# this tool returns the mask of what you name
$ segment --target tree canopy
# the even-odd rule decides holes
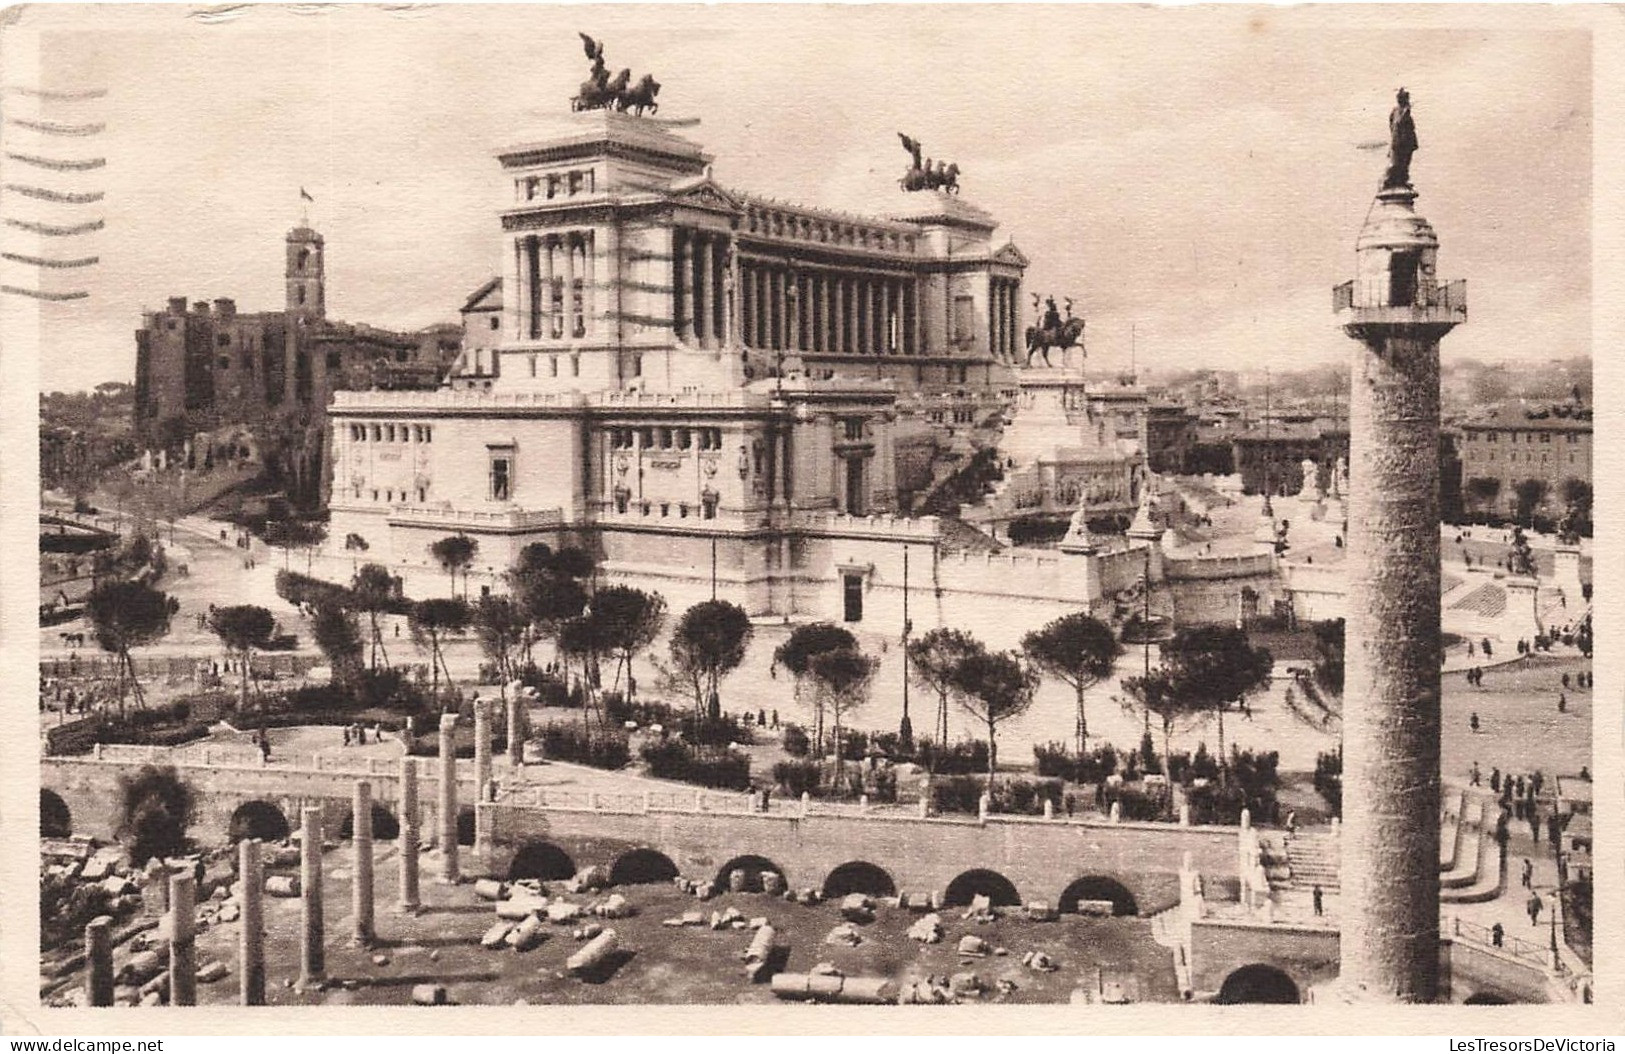
[[[712,718],[719,716],[718,687],[720,679],[742,663],[754,630],[744,610],[731,602],[715,600],[697,604],[685,611],[674,632],[669,646],[671,657],[678,670],[693,686],[697,706]]]
[[[1026,712],[1031,706],[1039,681],[1039,673],[1016,652],[992,652],[982,649],[968,655],[959,663],[954,682],[961,707],[986,726],[989,746],[988,784],[991,791],[996,770],[996,742],[998,726]]]
[[[275,631],[275,618],[268,609],[255,605],[236,605],[216,609],[209,617],[210,628],[227,648],[241,656],[239,709],[246,710],[252,651],[268,647]]]
[[[837,772],[841,769],[841,735],[844,718],[868,702],[874,677],[879,667],[879,660],[849,646],[814,653],[808,663],[808,674],[823,709],[827,709],[831,716]]]
[[[167,594],[143,582],[114,580],[101,583],[89,594],[86,609],[98,646],[117,657],[119,705],[122,713],[127,686],[134,682],[138,705],[141,698],[140,682],[135,679],[130,649],[153,643],[167,634],[176,605]]]
[[[459,573],[465,574],[465,595],[467,589],[466,574],[478,551],[478,542],[464,534],[456,534],[439,539],[428,546],[430,554],[451,578],[452,590],[455,596],[456,578]]]
[[[967,658],[985,651],[984,646],[971,635],[960,630],[945,627],[932,630],[908,643],[907,648],[911,678],[918,684],[937,695],[939,703],[935,734],[939,745],[946,745],[948,701],[956,692],[960,667]]]
[[[1123,650],[1110,626],[1084,613],[1073,613],[1055,619],[1040,629],[1026,634],[1022,641],[1022,652],[1044,673],[1073,687],[1076,695],[1076,719],[1077,751],[1080,758],[1086,752],[1088,729],[1085,708],[1085,691],[1112,673],[1114,660]]]

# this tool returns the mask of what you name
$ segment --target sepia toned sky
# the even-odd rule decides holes
[[[1286,367],[1336,361],[1351,348],[1330,317],[1330,288],[1353,272],[1352,245],[1384,167],[1387,114],[1399,85],[1411,90],[1420,146],[1411,169],[1421,210],[1441,234],[1440,277],[1468,279],[1472,319],[1445,342],[1448,356],[1534,364],[1590,351],[1592,73],[1589,34],[1525,9],[1012,7],[323,7],[309,5],[190,17],[182,7],[27,9],[41,27],[37,82],[58,89],[106,86],[106,98],[74,103],[7,96],[10,115],[106,122],[101,136],[46,143],[10,125],[6,149],[107,156],[106,169],[45,176],[6,162],[4,180],[106,192],[99,206],[52,206],[7,195],[6,213],[59,223],[104,214],[105,230],[45,247],[62,255],[98,254],[94,268],[40,277],[7,261],[5,283],[88,288],[90,300],[40,306],[41,388],[69,389],[132,376],[140,311],[175,297],[235,297],[242,311],[280,308],[283,234],[300,219],[300,186],[316,197],[309,219],[327,237],[329,315],[399,329],[455,320],[463,298],[497,269],[501,239],[494,212],[510,195],[492,152],[567,105],[588,68],[576,30],[603,39],[611,71],[653,72],[662,85],[661,116],[702,120],[683,132],[716,156],[715,176],[724,185],[807,204],[883,214],[900,202],[895,180],[909,164],[896,132],[922,140],[926,154],[959,163],[964,197],[993,213],[1031,261],[1027,289],[1072,296],[1087,319],[1091,365],[1126,367],[1132,340],[1142,366]],[[38,243],[5,230],[6,250],[34,254]]]

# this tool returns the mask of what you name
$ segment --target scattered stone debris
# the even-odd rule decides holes
[[[609,919],[617,919],[629,917],[633,914],[633,908],[623,895],[616,893],[594,906],[591,913],[598,917]]]
[[[523,920],[507,934],[506,943],[517,952],[527,952],[544,941],[543,925],[540,919],[533,915]]]
[[[751,983],[760,983],[769,977],[775,955],[776,930],[763,919],[763,924],[755,929],[755,934],[745,954],[746,976]]]
[[[214,983],[226,977],[229,971],[225,964],[217,960],[210,960],[201,966],[196,972],[196,980],[201,983]]]
[[[618,950],[618,937],[615,929],[605,929],[587,944],[568,958],[566,962],[566,969],[572,974],[581,974],[597,968],[614,953]]]
[[[987,941],[973,934],[967,934],[958,941],[957,950],[960,955],[964,955],[984,957],[992,953],[992,949]]]
[[[885,1004],[897,1001],[898,987],[889,978],[854,978],[814,972],[805,974],[780,973],[773,976],[770,983],[773,994],[778,998],[854,1004]]]
[[[1059,920],[1059,911],[1052,905],[1045,901],[1033,901],[1026,905],[1026,915],[1029,920],[1037,922],[1050,922]]]
[[[491,926],[481,937],[480,943],[483,948],[494,949],[504,946],[510,932],[515,928],[511,922],[499,921]]]
[[[771,895],[778,895],[785,890],[785,882],[783,876],[775,871],[763,871],[760,875],[761,887],[764,894]]]
[[[715,886],[713,882],[706,881],[697,883],[693,886],[693,892],[696,897],[702,901],[711,899],[715,894]]]
[[[842,900],[840,908],[841,915],[844,920],[854,923],[865,924],[873,921],[875,917],[874,901],[863,893],[852,893],[845,896]]]
[[[594,865],[581,869],[571,878],[565,882],[565,891],[569,893],[580,893],[591,892],[603,889],[609,885],[609,875],[607,869],[600,865]]]
[[[562,924],[572,922],[582,917],[583,911],[581,905],[566,901],[553,901],[547,905],[545,912],[549,921],[555,924]]]
[[[495,906],[496,916],[500,919],[516,922],[540,913],[548,907],[549,901],[543,897],[537,897],[527,894],[526,896],[497,902]]]
[[[385,954],[376,954],[371,957],[373,965],[382,967],[388,965],[391,960],[389,956]]]
[[[598,936],[604,931],[604,927],[599,923],[595,922],[590,922],[576,928],[572,933],[572,938],[578,941],[589,940]]]
[[[1022,964],[1038,972],[1053,972],[1059,969],[1052,958],[1044,952],[1035,950],[1027,953],[1022,958]]]
[[[1018,986],[1016,982],[1006,978],[996,981],[995,986],[998,993],[1007,995],[1011,994],[1018,990]]]
[[[957,996],[979,996],[985,989],[985,985],[977,973],[967,971],[953,974],[949,980],[949,990]]]
[[[754,917],[748,920],[748,927],[752,930],[759,930],[763,927],[769,925],[768,917],[762,916],[760,917]]]
[[[474,883],[473,890],[476,896],[487,901],[500,901],[508,899],[510,892],[508,884],[492,879],[479,879]]]
[[[448,994],[445,986],[438,984],[419,984],[412,987],[412,1000],[414,1004],[428,1006],[441,1006],[448,1005]]]
[[[941,917],[935,913],[931,913],[920,918],[907,930],[906,935],[909,939],[928,944],[941,943],[944,934]]]
[[[265,879],[265,893],[271,896],[288,898],[300,896],[300,881],[298,876],[290,875],[271,875]]]

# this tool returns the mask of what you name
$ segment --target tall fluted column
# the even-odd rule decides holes
[[[441,881],[454,885],[460,878],[458,855],[458,805],[455,744],[454,737],[457,718],[455,714],[441,714],[439,729],[439,812],[441,863]]]
[[[169,953],[170,1006],[196,1006],[197,969],[195,936],[196,926],[196,875],[189,869],[173,874],[170,879],[170,919],[171,927]]]
[[[707,236],[704,232],[696,230],[690,234],[691,249],[689,257],[693,280],[693,331],[696,345],[703,348],[711,346],[710,315],[710,292]]]
[[[85,926],[85,954],[87,969],[86,984],[88,1004],[92,1007],[110,1007],[114,1005],[115,989],[111,931],[113,920],[110,916],[97,916]]]
[[[535,306],[532,328],[534,338],[562,336],[562,331],[556,332],[554,324],[555,319],[554,302],[556,278],[555,255],[557,240],[553,235],[533,240],[532,244],[540,258],[538,265],[542,280],[541,289],[537,290],[533,281],[533,302]]]
[[[564,235],[564,257],[565,271],[564,294],[564,339],[574,339],[577,333],[578,317],[578,309],[576,301],[576,284],[578,276],[576,257],[577,236],[574,232]]]
[[[320,806],[307,806],[301,810],[301,903],[300,988],[321,984],[325,979],[325,962],[323,902],[323,872],[322,863],[323,845],[322,810]]]
[[[486,785],[492,779],[492,749],[490,699],[481,698],[474,701],[474,722],[475,751],[474,762],[476,795],[478,799],[483,799]]]
[[[415,913],[420,909],[419,878],[419,849],[421,841],[421,824],[416,759],[405,755],[400,761],[400,831],[399,840],[400,862],[399,885],[399,909],[405,913]]]
[[[524,727],[526,716],[523,707],[523,697],[518,690],[512,690],[507,700],[507,755],[512,774],[516,779],[523,764]]]
[[[263,863],[260,839],[244,839],[239,843],[238,894],[240,913],[240,926],[238,941],[239,1002],[245,1006],[265,1006],[265,971],[263,905]]]
[[[679,341],[687,341],[689,336],[688,325],[687,265],[686,261],[688,248],[686,233],[682,228],[674,228],[672,232],[672,314],[674,338]]]

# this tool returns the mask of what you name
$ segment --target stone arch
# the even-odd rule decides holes
[[[72,835],[72,817],[70,809],[62,797],[55,792],[48,789],[40,788],[40,837],[45,838],[66,838]]]
[[[639,847],[618,856],[611,866],[609,880],[612,885],[625,885],[669,882],[679,876],[679,868],[668,856],[651,848]]]
[[[973,869],[961,873],[951,881],[945,893],[944,904],[951,907],[969,905],[977,895],[987,895],[994,906],[1013,906],[1021,903],[1018,890],[1010,880],[998,872],[988,869]]]
[[[228,838],[234,842],[247,838],[256,838],[266,842],[282,841],[290,836],[291,827],[282,810],[272,803],[262,800],[252,800],[239,805],[232,814],[229,823]]]
[[[1112,915],[1117,916],[1132,916],[1138,914],[1137,903],[1132,893],[1123,883],[1112,877],[1101,875],[1089,875],[1078,878],[1068,885],[1061,895],[1057,910],[1064,912],[1078,912],[1079,902],[1084,900],[1101,901],[1110,901],[1113,906]]]
[[[886,870],[874,864],[861,860],[844,863],[832,870],[824,881],[822,893],[830,899],[853,893],[862,893],[874,897],[894,896],[897,891],[895,881]]]
[[[730,859],[718,870],[715,879],[716,889],[725,890],[729,888],[729,877],[732,871],[739,869],[746,871],[745,892],[761,892],[760,872],[767,871],[777,873],[788,889],[788,879],[783,869],[767,858],[757,855],[746,854]]]
[[[1480,991],[1471,995],[1463,1001],[1464,1005],[1510,1005],[1513,1001],[1493,991]]]
[[[558,880],[570,878],[576,874],[576,865],[568,853],[554,843],[533,839],[522,844],[510,864],[508,876],[510,880],[524,878],[547,880]]]
[[[372,835],[375,840],[395,840],[400,834],[400,823],[391,811],[380,802],[373,801],[370,808]],[[348,840],[353,838],[355,813],[352,806],[346,813],[340,831],[340,840]]]
[[[1301,1002],[1301,994],[1295,981],[1284,970],[1265,964],[1250,964],[1231,972],[1224,981],[1216,1002],[1223,1004],[1295,1004]]]

